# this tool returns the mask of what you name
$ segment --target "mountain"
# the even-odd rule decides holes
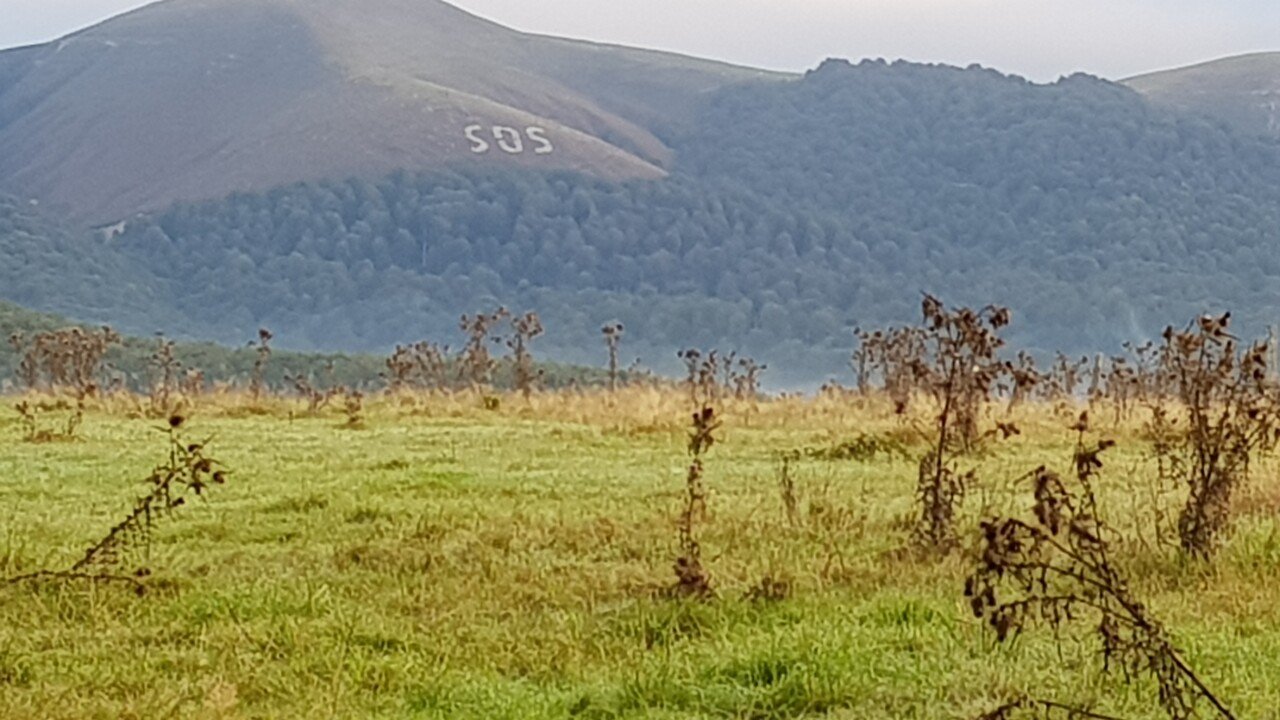
[[[832,61],[794,82],[735,85],[710,94],[689,123],[667,137],[676,159],[667,178],[617,183],[572,172],[513,171],[394,173],[372,181],[357,178],[301,184],[175,207],[125,224],[100,250],[164,283],[162,305],[189,319],[184,330],[231,342],[264,323],[306,348],[382,348],[419,336],[458,345],[457,315],[499,305],[539,311],[548,329],[537,350],[562,360],[594,365],[600,359],[600,324],[618,318],[628,327],[623,352],[658,370],[678,371],[674,349],[692,346],[741,350],[769,362],[772,380],[801,384],[841,370],[854,327],[915,320],[921,290],[968,304],[1001,303],[1016,311],[1011,336],[1018,345],[1046,352],[1112,350],[1207,310],[1233,309],[1243,333],[1263,330],[1280,300],[1280,254],[1280,147],[1202,118],[1169,112],[1123,86],[1082,75],[1044,86],[984,69]]]
[[[982,68],[830,60],[802,77],[786,78],[673,56],[514,33],[432,0],[167,0],[56,43],[0,54],[0,185],[18,198],[0,201],[0,258],[0,297],[131,332],[242,343],[264,325],[276,332],[281,349],[378,351],[423,338],[458,347],[458,315],[503,306],[539,312],[548,331],[533,346],[538,357],[597,366],[604,354],[600,326],[617,319],[627,327],[622,354],[658,371],[679,372],[679,347],[735,349],[769,363],[769,382],[800,386],[842,371],[854,329],[916,320],[922,290],[956,303],[1009,305],[1015,312],[1010,341],[1035,351],[1109,352],[1205,311],[1233,310],[1240,335],[1263,332],[1280,300],[1280,144],[1199,113],[1170,107],[1128,86],[1081,75],[1042,85]],[[76,228],[109,221],[106,232]]]
[[[481,19],[436,0],[165,0],[48,44],[0,52],[0,190],[36,200],[79,223],[110,224],[139,212],[161,210],[175,202],[216,199],[235,191],[262,191],[293,182],[478,165],[574,170],[610,180],[665,177],[674,157],[664,137],[690,119],[702,96],[730,84],[777,79],[767,73],[668,54],[523,34]]]
[[[1280,139],[1280,52],[1245,55],[1217,60],[1188,67],[1147,74],[1122,81],[1157,104],[1218,118],[1247,133]]]

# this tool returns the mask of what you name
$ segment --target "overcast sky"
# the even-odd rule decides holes
[[[804,70],[826,57],[906,59],[964,65],[975,62],[1044,82],[1080,70],[1112,79],[1251,51],[1280,50],[1280,3],[1275,0],[458,0],[455,4],[518,29],[662,49],[781,70]],[[147,2],[142,0],[0,0],[0,48],[49,40]]]

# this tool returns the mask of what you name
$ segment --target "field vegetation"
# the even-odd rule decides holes
[[[1206,318],[1106,362],[1003,360],[1008,310],[952,308],[927,297],[922,323],[862,334],[863,388],[830,385],[813,397],[763,395],[757,362],[705,350],[684,351],[685,380],[621,379],[613,387],[545,390],[527,364],[542,328],[535,315],[487,311],[462,320],[480,342],[451,367],[465,374],[444,388],[413,380],[382,389],[341,388],[327,401],[274,384],[133,391],[46,381],[11,399],[17,410],[0,420],[0,615],[0,716],[18,718],[149,717],[674,717],[1111,718],[1274,717],[1279,664],[1280,488],[1275,482],[1276,401],[1268,348],[1234,339],[1229,316]],[[513,363],[526,384],[494,390],[485,372]],[[602,358],[623,338],[613,323],[603,329]],[[398,362],[414,367],[417,350],[401,348]],[[423,344],[424,368],[439,354]]]

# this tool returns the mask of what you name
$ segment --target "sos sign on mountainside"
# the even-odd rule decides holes
[[[517,155],[525,153],[527,148],[537,155],[551,154],[556,149],[547,137],[545,128],[535,126],[526,127],[523,132],[516,128],[496,125],[488,128],[478,123],[464,127],[464,134],[471,144],[471,151],[476,154],[487,154],[494,145],[507,154]],[[487,138],[492,138],[492,142]]]

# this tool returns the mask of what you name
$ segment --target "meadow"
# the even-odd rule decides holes
[[[1089,624],[1029,630],[1005,644],[972,612],[963,590],[977,560],[982,518],[1027,514],[1034,500],[1027,474],[1042,464],[1070,474],[1081,402],[984,403],[981,419],[1016,424],[1020,434],[984,444],[956,461],[960,469],[976,468],[954,522],[960,546],[945,554],[912,549],[918,468],[936,411],[923,400],[901,415],[888,397],[835,391],[815,397],[717,401],[720,441],[703,454],[706,511],[697,531],[713,594],[681,597],[671,595],[689,464],[690,395],[673,386],[499,395],[497,403],[471,393],[385,393],[368,397],[356,426],[339,407],[309,414],[305,400],[225,394],[205,397],[184,409],[183,436],[204,442],[229,475],[154,529],[143,594],[121,584],[56,579],[0,585],[0,718],[792,718],[973,718],[1025,694],[1088,708],[1097,717],[1164,718],[1153,679],[1104,671]],[[1254,458],[1249,479],[1232,497],[1233,528],[1210,563],[1181,553],[1171,525],[1186,492],[1162,479],[1151,453],[1147,412],[1095,402],[1089,438],[1116,440],[1095,482],[1100,512],[1116,533],[1112,551],[1134,594],[1160,620],[1188,663],[1239,718],[1280,718],[1280,482],[1271,456]],[[166,422],[108,397],[90,401],[73,440],[27,443],[17,414],[0,415],[0,578],[70,565],[129,512],[153,467],[166,461]]]

